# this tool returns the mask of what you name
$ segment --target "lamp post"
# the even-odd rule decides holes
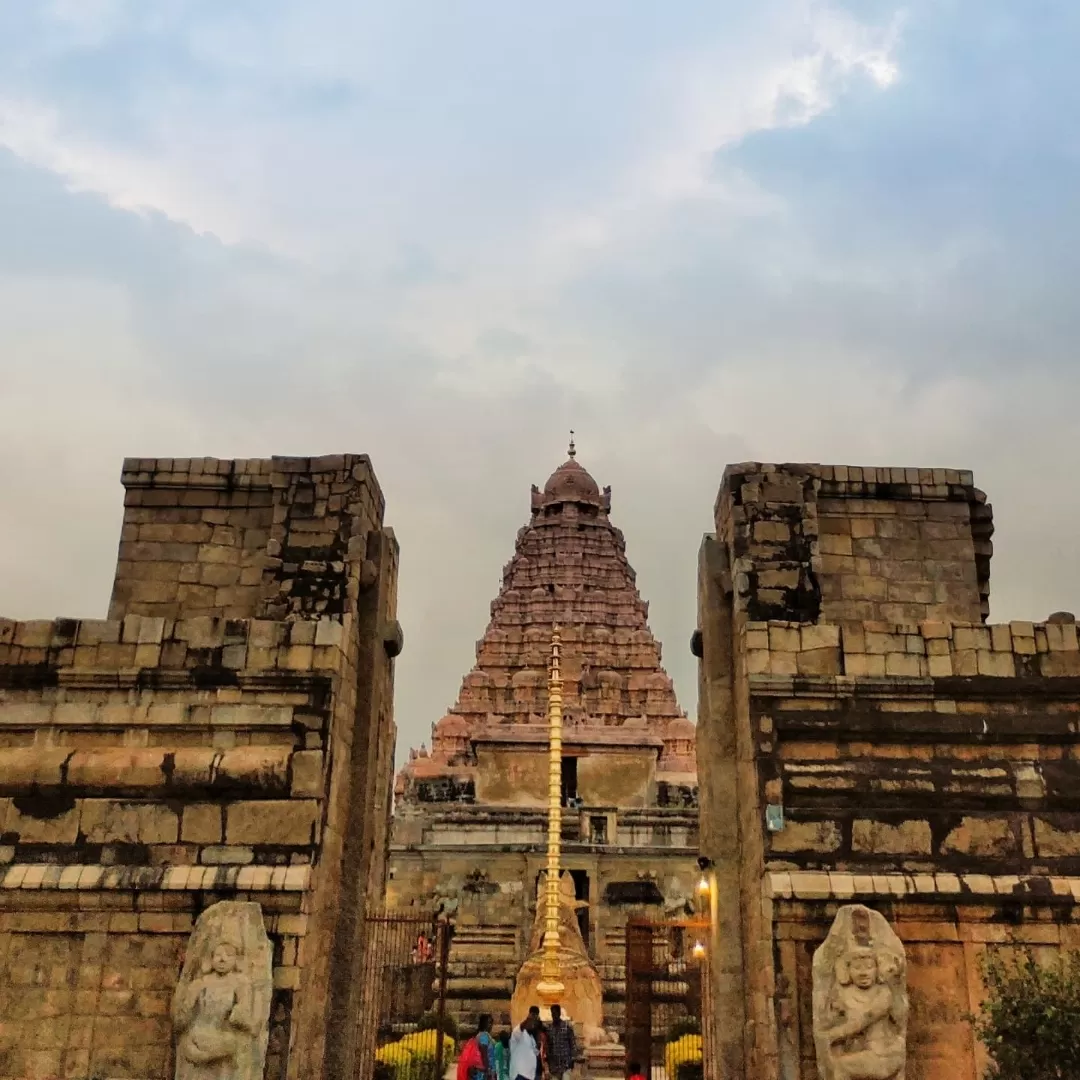
[[[559,962],[559,922],[561,837],[562,685],[560,669],[561,636],[557,624],[553,628],[548,689],[549,761],[548,830],[545,924],[540,981],[537,985],[537,991],[543,1003],[549,1007],[558,1001],[564,991]]]

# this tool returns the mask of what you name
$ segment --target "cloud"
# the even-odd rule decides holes
[[[20,571],[0,581],[0,610],[13,615],[100,615],[107,601],[120,519],[119,462],[126,455],[371,452],[402,547],[400,612],[408,642],[399,667],[400,750],[420,740],[454,697],[528,507],[528,491],[563,459],[567,428],[578,430],[579,459],[613,492],[613,509],[685,706],[694,711],[696,672],[686,644],[693,626],[696,553],[725,463],[752,458],[970,467],[995,503],[994,617],[1024,617],[1080,605],[1072,542],[1080,523],[1070,492],[1080,374],[1075,363],[1076,159],[1071,60],[1056,47],[1077,17],[1063,6],[1044,26],[1025,22],[996,0],[973,18],[971,5],[805,3],[655,5],[612,0],[529,9],[488,4],[362,6],[322,0],[304,8],[269,0],[231,5],[56,4],[0,9],[0,342],[0,499],[0,557]]]
[[[167,162],[138,157],[66,129],[57,109],[27,101],[0,97],[0,145],[28,164],[42,168],[63,177],[72,192],[104,195],[113,207],[142,214],[160,212],[201,232],[213,232],[212,225],[224,230],[223,239],[235,242],[243,237],[229,230],[226,215],[213,213],[204,200],[187,190]]]

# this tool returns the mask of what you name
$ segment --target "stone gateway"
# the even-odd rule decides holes
[[[988,953],[1027,946],[1045,955],[1080,943],[1080,817],[1080,646],[1074,617],[1058,612],[1043,621],[990,622],[991,507],[966,470],[747,463],[727,467],[715,505],[715,533],[705,538],[700,553],[698,627],[691,644],[700,661],[698,736],[702,855],[711,861],[713,1037],[720,1076],[765,1080],[973,1080],[986,1074],[987,1058],[969,1020],[981,1004],[980,964]]]
[[[509,1023],[514,982],[529,953],[538,883],[544,870],[549,786],[547,669],[553,625],[558,622],[562,638],[562,867],[575,904],[567,918],[574,920],[592,970],[603,986],[604,1026],[619,1027],[624,1002],[625,925],[632,915],[687,915],[697,879],[697,792],[694,753],[695,730],[678,703],[627,557],[623,535],[610,519],[611,497],[578,462],[572,446],[569,457],[531,497],[531,517],[519,532],[472,669],[465,677],[456,703],[433,727],[431,747],[415,749],[397,778],[388,893],[391,908],[440,908],[454,920],[449,983],[450,1010],[470,1024],[481,1011],[493,1014],[497,1025]]]

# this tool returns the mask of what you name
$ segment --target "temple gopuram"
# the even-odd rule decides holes
[[[581,940],[602,981],[605,1025],[621,1024],[625,986],[625,925],[630,916],[673,917],[692,911],[697,880],[698,812],[694,725],[680,709],[627,557],[623,535],[609,520],[611,497],[577,461],[572,441],[568,458],[531,497],[531,520],[520,531],[473,668],[464,678],[456,704],[432,728],[431,749],[414,750],[396,779],[387,903],[392,909],[441,910],[453,920],[448,989],[450,1010],[469,1022],[482,1010],[507,1023],[516,976],[530,951],[547,840],[549,773],[548,742],[548,683],[553,627],[558,626],[562,642],[563,744],[561,779],[563,889],[572,887]]]

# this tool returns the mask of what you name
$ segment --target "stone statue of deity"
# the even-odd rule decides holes
[[[264,928],[261,910],[257,903],[225,901],[213,905],[200,915],[191,937],[172,1004],[172,1014],[176,1044],[176,1080],[262,1080],[267,1046],[272,987],[272,950]]]
[[[902,943],[882,915],[859,904],[841,907],[826,938],[813,956],[813,1029],[818,1067],[822,1080],[904,1080],[908,1007],[906,980],[906,960]]]

